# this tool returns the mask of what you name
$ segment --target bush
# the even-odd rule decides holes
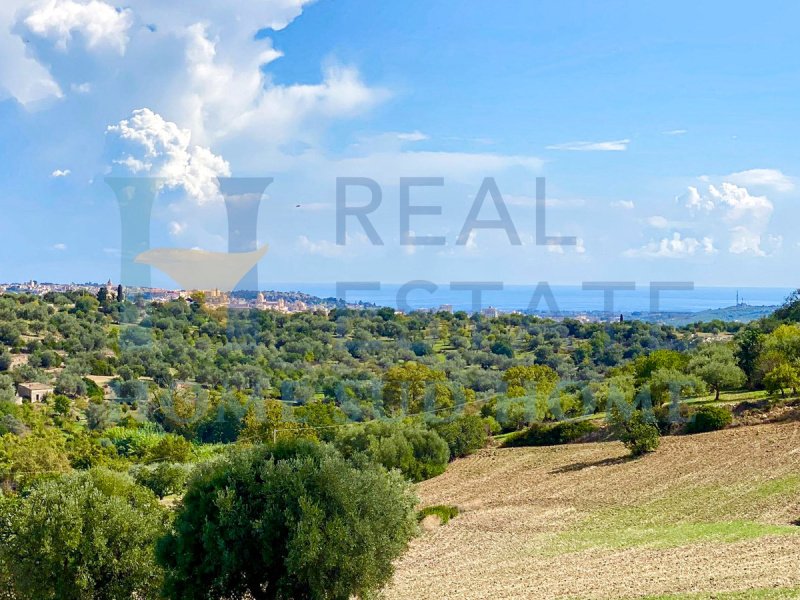
[[[448,444],[434,431],[421,426],[372,421],[366,424],[342,429],[334,443],[347,459],[361,453],[388,469],[398,469],[404,475],[413,481],[418,482],[441,474],[446,468],[450,456]]]
[[[612,411],[612,424],[616,434],[633,456],[639,456],[656,450],[660,442],[660,433],[656,425],[651,422],[641,410],[633,410],[630,415],[624,415],[615,407]]]
[[[414,506],[417,502],[408,484],[396,473],[389,473],[374,463],[359,458],[348,462],[333,447],[304,440],[291,440],[272,446],[235,450],[224,459],[203,465],[192,481],[175,518],[173,531],[160,543],[157,556],[166,569],[165,595],[169,598],[319,598],[338,599],[371,597],[391,579],[394,560],[403,552],[417,529]]]
[[[436,505],[434,506],[429,506],[417,512],[417,520],[421,521],[428,516],[434,515],[438,516],[442,525],[447,524],[452,519],[459,515],[459,510],[456,506],[446,505]]]
[[[12,597],[22,600],[79,600],[87,598],[157,598],[162,573],[155,561],[154,548],[166,525],[166,513],[151,492],[134,484],[129,477],[101,469],[93,470],[43,483],[23,499],[5,499],[0,504],[4,524],[0,541],[0,557],[3,570],[13,588]]]
[[[685,403],[681,402],[677,406],[677,412],[672,403],[662,405],[653,409],[653,413],[656,420],[656,425],[662,435],[666,435],[673,434],[679,431],[683,423],[687,420],[689,413],[688,407]]]
[[[535,424],[524,430],[511,434],[503,443],[503,447],[546,446],[559,445],[573,442],[597,430],[596,426],[590,421],[577,421],[554,424]]]
[[[150,490],[161,499],[169,495],[178,494],[183,491],[189,479],[191,472],[191,465],[176,463],[161,463],[154,466],[138,466],[131,473],[138,484]]]
[[[693,434],[714,431],[723,429],[732,423],[732,415],[730,411],[724,407],[714,406],[702,406],[695,411],[686,424],[685,429],[686,433]]]
[[[448,445],[451,459],[468,456],[486,445],[487,437],[487,426],[483,419],[476,415],[463,415],[435,425],[433,429]]]

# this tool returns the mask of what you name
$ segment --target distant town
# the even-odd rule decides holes
[[[336,308],[365,309],[378,309],[378,305],[367,302],[349,302],[333,297],[322,298],[299,291],[279,291],[275,290],[226,292],[219,290],[184,290],[160,288],[126,286],[123,292],[126,299],[133,301],[138,298],[151,302],[167,302],[179,299],[202,301],[210,307],[265,310],[288,314],[310,312],[321,312],[326,314]],[[571,319],[586,323],[620,320],[637,320],[682,326],[695,322],[708,322],[716,320],[739,322],[749,322],[764,317],[775,310],[777,306],[755,306],[744,303],[737,294],[737,305],[698,312],[662,312],[654,313],[643,311],[625,312],[612,315],[600,310],[578,311],[563,311],[556,314],[546,311],[503,310],[490,305],[479,312],[486,317],[493,318],[509,314],[532,314],[556,320]],[[73,292],[82,290],[94,296],[105,292],[114,298],[118,293],[119,285],[110,279],[105,283],[57,283],[32,280],[20,283],[0,283],[0,293],[20,293],[43,296],[49,293]],[[454,305],[445,304],[432,308],[418,308],[415,312],[437,312],[454,313]],[[399,315],[404,311],[396,310]]]

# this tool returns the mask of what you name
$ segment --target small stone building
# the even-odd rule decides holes
[[[23,383],[18,385],[17,390],[18,395],[23,399],[26,399],[32,402],[42,402],[50,395],[54,393],[54,389],[51,385],[35,382],[30,383]]]

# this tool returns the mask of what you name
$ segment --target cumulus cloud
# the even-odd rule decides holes
[[[56,178],[61,178],[69,176],[72,172],[68,169],[60,170],[62,169],[57,169],[52,172],[51,177]]]
[[[640,248],[625,250],[624,255],[630,257],[665,258],[686,258],[698,255],[710,255],[717,252],[710,237],[699,239],[692,237],[682,237],[681,233],[675,231],[671,238],[663,238],[657,241],[652,241]]]
[[[186,29],[186,64],[189,77],[187,88],[179,100],[182,114],[187,115],[187,125],[204,140],[208,142],[235,134],[257,136],[263,145],[263,131],[269,131],[272,142],[277,144],[289,139],[300,123],[312,116],[320,118],[332,118],[353,116],[373,106],[387,96],[385,91],[371,88],[364,84],[357,70],[346,66],[333,65],[326,67],[321,83],[309,84],[275,85],[263,71],[264,66],[283,55],[267,40],[261,40],[262,49],[238,56],[233,60],[225,59],[218,50],[219,39],[212,36],[205,24],[194,24]]]
[[[200,205],[219,198],[217,177],[230,176],[230,166],[224,159],[207,148],[191,144],[191,131],[179,127],[149,109],[145,108],[134,111],[131,117],[107,128],[107,132],[124,148],[120,157],[114,160],[115,164],[133,174],[143,174],[164,179],[164,185],[169,188],[181,188]]]
[[[29,54],[22,37],[14,33],[13,29],[17,21],[17,13],[26,7],[26,0],[3,0],[0,4],[0,57],[0,100],[11,96],[24,105],[31,106],[50,98],[59,98],[64,94],[47,69]]]
[[[63,243],[57,243],[52,246],[52,248],[59,251],[63,251],[67,249],[67,245]]]
[[[619,140],[594,142],[590,141],[579,141],[569,142],[547,146],[547,149],[554,150],[579,151],[626,151],[630,142],[629,138]]]
[[[24,19],[24,24],[28,31],[32,34],[52,40],[59,49],[66,50],[76,34],[80,34],[89,49],[106,46],[114,49],[121,54],[124,53],[128,40],[128,31],[133,23],[132,12],[128,9],[118,9],[100,0],[90,0],[86,3],[73,0],[46,0],[39,3]]]

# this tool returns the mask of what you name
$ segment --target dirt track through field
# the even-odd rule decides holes
[[[399,562],[393,586],[386,593],[391,599],[619,598],[674,593],[800,587],[800,527],[791,524],[800,518],[800,423],[737,428],[708,434],[664,438],[657,453],[630,462],[622,445],[616,442],[540,448],[486,450],[452,464],[444,475],[417,486],[423,505],[454,504],[463,512],[447,525],[424,532]]]

